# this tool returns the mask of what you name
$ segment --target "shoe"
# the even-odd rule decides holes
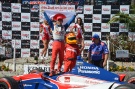
[[[43,56],[40,56],[40,59],[43,60],[44,59]]]
[[[59,70],[58,71],[57,69],[56,74],[61,74],[63,72]]]
[[[51,71],[49,75],[51,77],[55,75],[55,72],[53,71]]]

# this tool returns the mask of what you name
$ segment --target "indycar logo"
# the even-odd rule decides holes
[[[32,45],[38,45],[38,43],[36,42],[32,42]]]

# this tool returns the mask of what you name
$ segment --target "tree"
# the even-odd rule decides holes
[[[124,12],[119,12],[119,13],[114,15],[110,20],[108,23],[109,24],[117,22],[124,23],[127,29],[128,30],[134,32],[135,32],[135,5],[131,5],[130,8],[131,6],[130,11],[131,14],[128,14]]]

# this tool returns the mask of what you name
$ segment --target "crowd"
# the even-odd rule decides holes
[[[60,13],[54,15],[53,18],[50,19],[46,12],[44,14],[45,18],[44,22],[40,25],[40,32],[43,32],[42,39],[44,46],[44,47],[41,54],[41,59],[45,58],[47,49],[48,48],[48,44],[51,38],[51,34],[53,35],[52,58],[50,64],[50,75],[48,76],[53,76],[53,75],[61,73],[61,68],[64,62],[64,71],[62,72],[68,72],[72,70],[72,69],[76,64],[77,56],[81,56],[82,51],[83,51],[85,46],[84,43],[84,36],[85,31],[83,23],[82,18],[78,17],[75,24],[74,25],[70,30],[71,31],[67,33],[66,31],[70,24],[75,20],[76,14],[73,15],[66,24],[63,25],[63,21],[66,17],[64,14]],[[94,34],[92,37],[92,40],[94,42],[90,45],[88,53],[88,62],[93,64],[99,67],[103,68],[105,67],[107,63],[108,55],[109,52],[106,44],[100,40],[100,38],[98,34]],[[58,67],[57,70],[54,69],[57,56],[58,54],[59,59],[58,63]]]

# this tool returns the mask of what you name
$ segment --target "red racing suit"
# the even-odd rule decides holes
[[[64,72],[68,72],[72,70],[75,66],[76,64],[77,56],[81,54],[80,53],[79,48],[77,44],[66,44],[65,46],[65,50],[64,63]]]

